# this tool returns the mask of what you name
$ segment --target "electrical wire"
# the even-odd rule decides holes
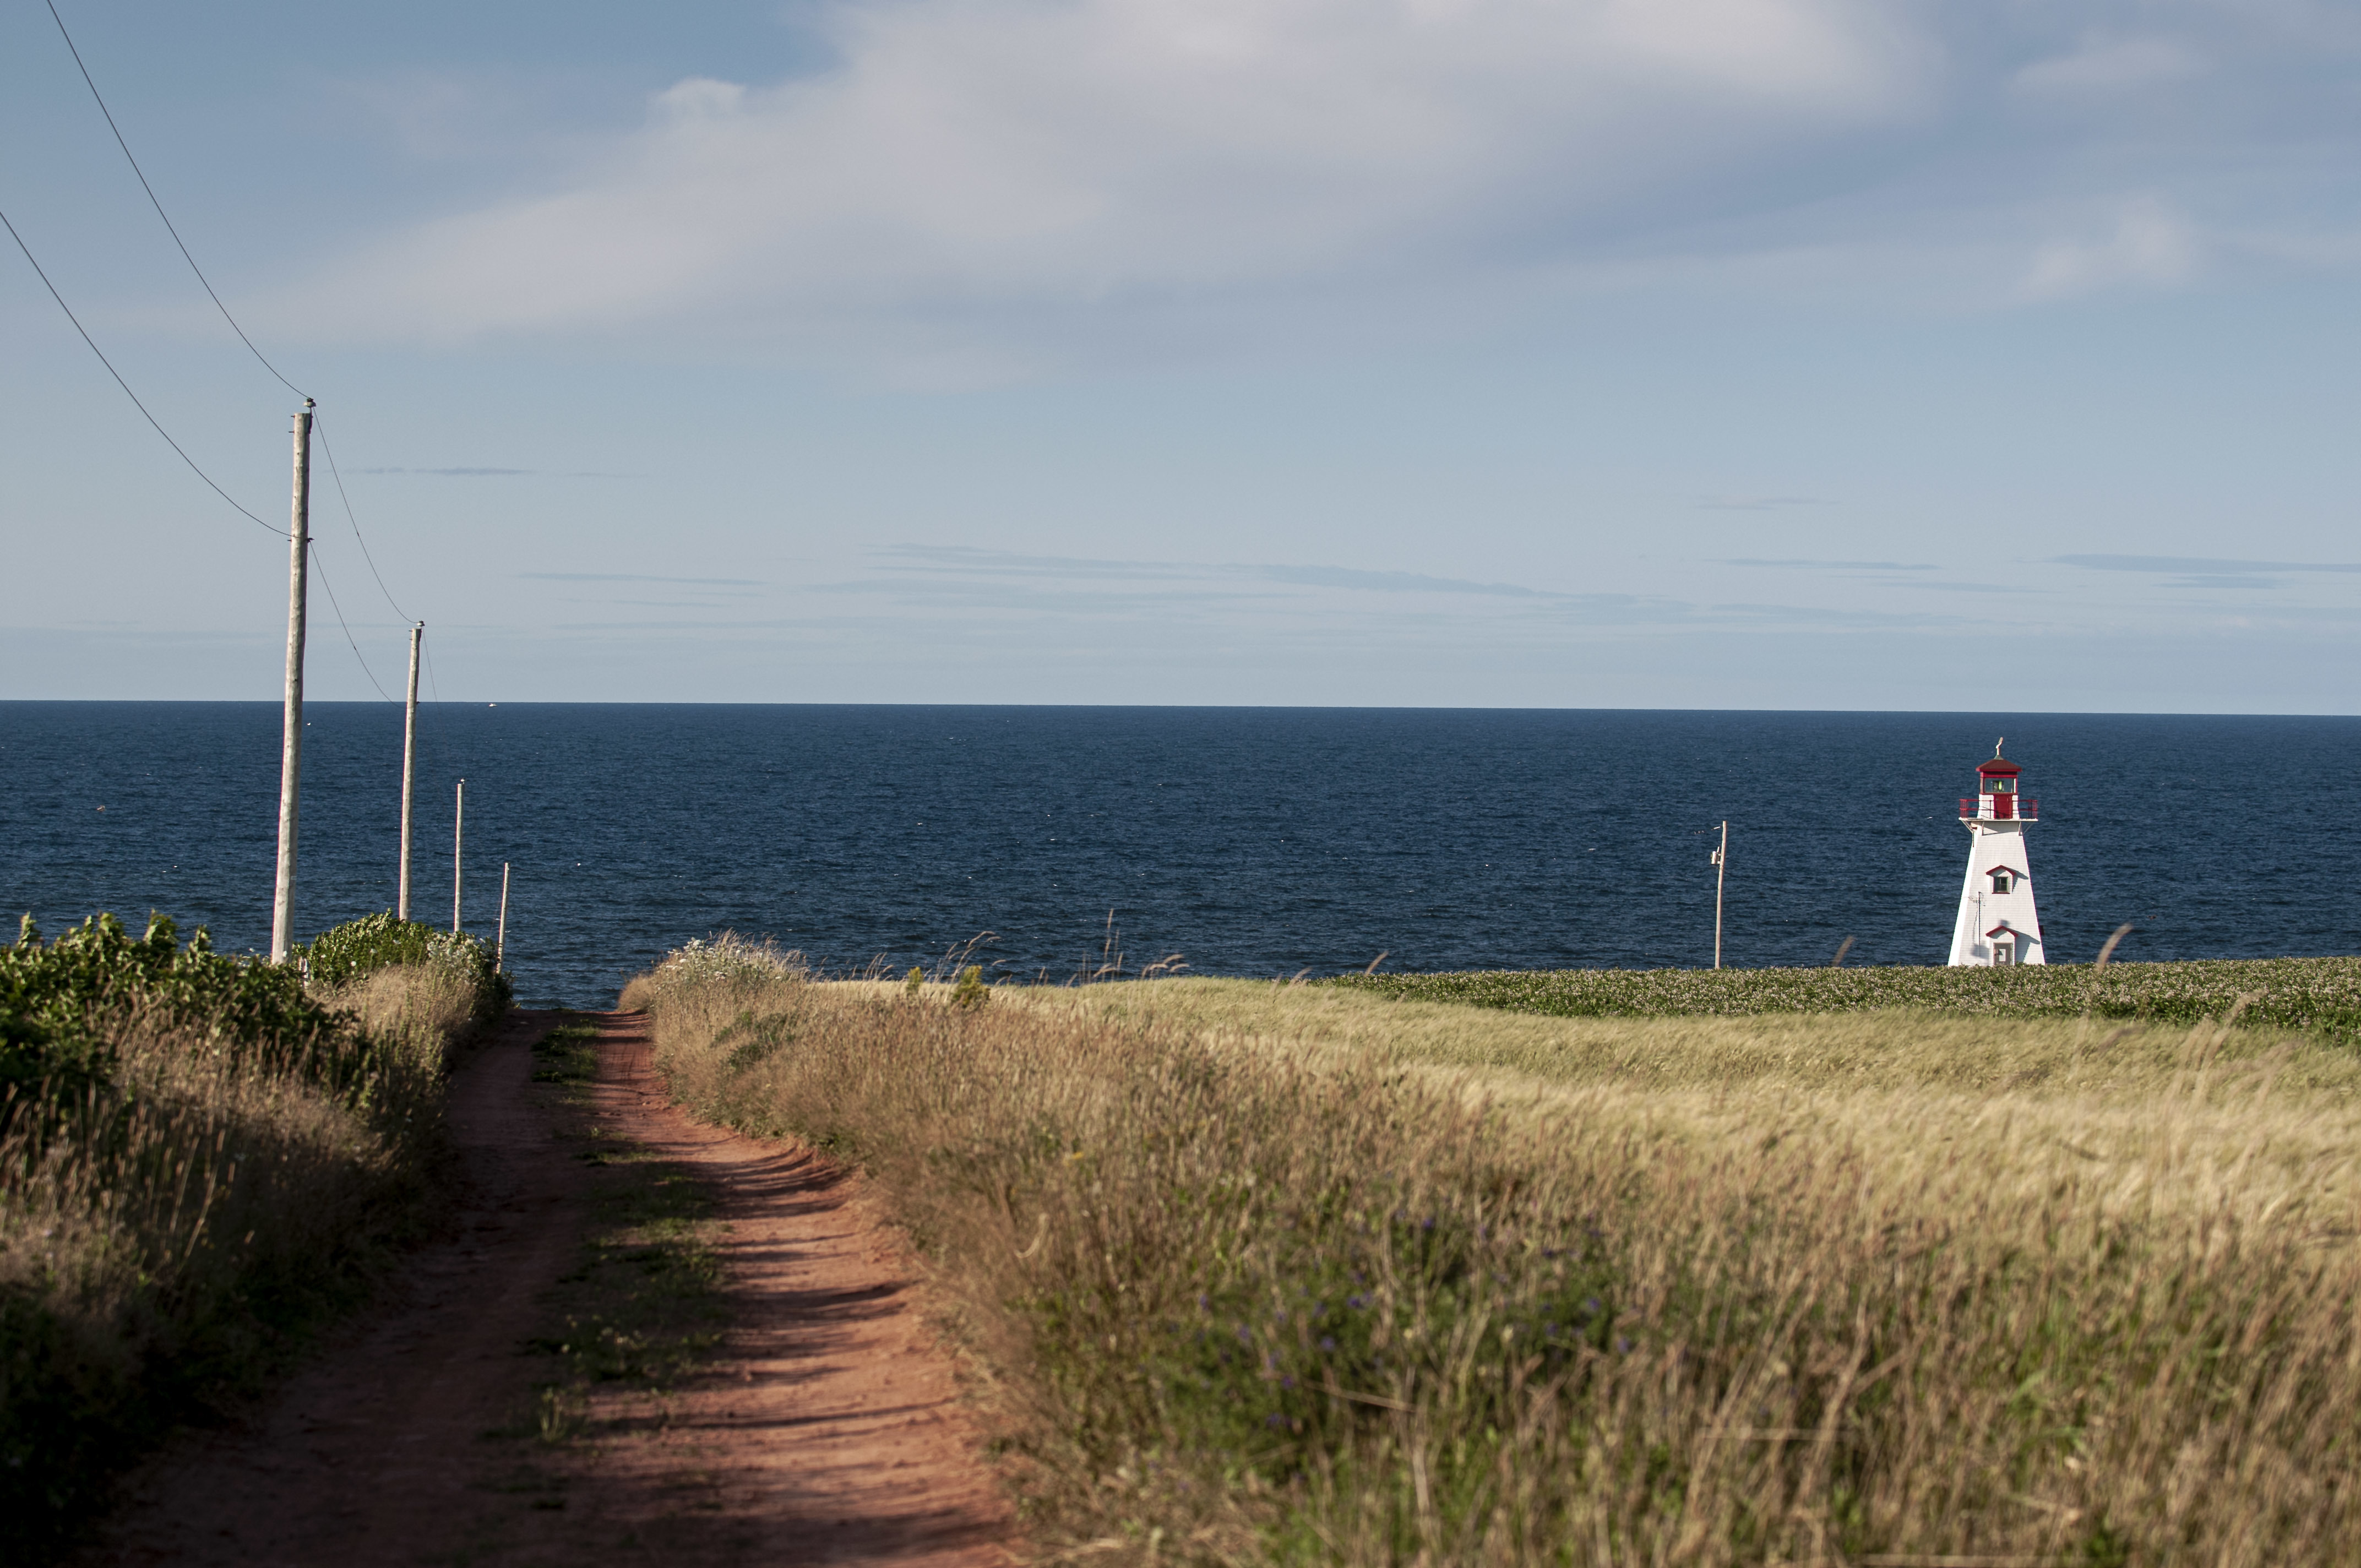
[[[167,215],[98,89],[52,0],[45,0],[50,13],[101,112],[149,200],[194,274],[227,323],[267,371],[298,396],[310,396],[277,370],[230,314]]]
[[[0,226],[5,226],[55,301],[82,339],[144,417],[196,476],[243,516],[277,537],[287,538],[287,532],[274,527],[238,503],[196,464],[153,415],[88,334],[5,214],[0,211]]]
[[[413,619],[397,604],[385,584],[362,535],[355,512],[342,482],[324,423],[315,411],[313,428],[319,435],[324,454],[327,458],[333,477],[363,556],[389,605],[405,623]]]
[[[394,701],[377,679],[358,648],[357,641],[345,619],[321,562],[316,540],[307,541],[313,571],[318,576],[323,587],[329,598],[332,609],[365,674],[382,698],[390,703]]]
[[[113,115],[60,13],[54,0],[44,1],[82,78],[116,142],[151,203],[185,261],[225,321],[259,364],[283,386],[310,401],[309,395],[285,377],[258,348],[232,314],[201,268],[161,204],[160,201],[132,150]],[[412,620],[393,598],[368,549],[334,457],[324,423],[314,409],[313,427],[319,435],[324,454],[327,458],[333,478],[365,562],[387,602],[404,621]],[[311,549],[313,568],[320,571],[322,584],[346,639],[371,684],[386,700],[392,701],[361,654],[349,625],[346,622],[331,586],[321,565],[316,541],[312,541]],[[165,438],[192,468],[197,467],[170,438],[168,433]],[[134,394],[133,400],[144,415],[148,412]],[[10,230],[12,237],[16,237],[20,249],[26,248],[20,236],[16,236],[12,225]],[[50,291],[63,309],[64,302],[51,285]],[[165,433],[151,415],[148,415],[151,425],[156,425],[159,434]],[[100,353],[101,359],[114,374],[114,368]],[[200,470],[196,470],[210,484],[214,482]],[[284,532],[273,529],[273,532],[285,537]],[[93,352],[98,353],[95,343],[90,343]],[[124,384],[118,373],[115,378],[119,384]],[[124,389],[128,395],[131,389],[125,383]],[[36,272],[41,272],[38,264],[35,261]],[[46,286],[49,281],[44,272],[42,279]],[[90,342],[87,333],[83,333],[85,343]],[[66,314],[72,320],[72,313],[69,308]],[[79,321],[75,321],[76,330],[81,331]],[[27,248],[27,260],[32,260],[30,253]],[[215,491],[220,492],[220,486],[214,485]],[[223,492],[225,499],[230,499]]]
[[[278,370],[236,320],[198,264],[163,207],[95,82],[53,0],[44,0],[50,16],[125,158],[181,254],[226,323],[258,363],[284,387],[311,402],[310,396]],[[143,415],[196,475],[249,520],[281,538],[288,536],[241,506],[203,472],[153,416],[86,332],[4,213],[0,213],[0,225],[5,225],[71,323]],[[315,411],[313,422],[363,558],[390,606],[405,622],[411,619],[392,597],[373,560],[343,483],[324,426]],[[393,702],[362,654],[322,564],[316,540],[307,542],[312,563],[346,640],[368,681],[383,699]]]

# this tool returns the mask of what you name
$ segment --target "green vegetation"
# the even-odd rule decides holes
[[[149,1026],[202,1034],[214,1048],[244,1053],[301,1051],[335,1032],[328,1011],[308,998],[295,970],[214,955],[203,927],[181,948],[173,921],[152,916],[144,936],[134,939],[115,916],[101,914],[45,946],[29,916],[24,917],[16,945],[0,950],[0,1088],[18,1113],[33,1103],[55,1103],[115,1083],[121,1069],[115,1020],[126,1010],[136,1011]]]
[[[1304,986],[1176,981],[1001,994],[988,1009],[950,1007],[945,987],[809,983],[785,956],[748,949],[665,964],[638,984],[673,1091],[699,1112],[761,1134],[797,1133],[865,1167],[932,1259],[957,1330],[990,1374],[1009,1470],[1046,1537],[1099,1559],[1349,1563],[2203,1562],[2256,1565],[2338,1559],[2361,1534],[2353,1433],[2361,1430],[2360,1074],[2345,1047],[2264,1030],[1888,1012],[1833,1017],[1544,1018]]]
[[[45,945],[27,919],[16,945],[0,951],[0,1563],[41,1562],[71,1541],[101,1502],[111,1473],[186,1415],[217,1397],[253,1387],[324,1316],[355,1300],[388,1248],[418,1227],[433,1192],[446,1047],[498,995],[448,965],[348,966],[340,985],[305,988],[295,968],[214,954],[202,928],[184,945],[160,916],[137,938],[102,915]]]
[[[553,1086],[566,1110],[560,1132],[596,1171],[590,1200],[591,1219],[577,1266],[561,1277],[549,1307],[549,1327],[529,1343],[550,1361],[528,1409],[501,1435],[555,1445],[595,1437],[638,1419],[627,1402],[641,1398],[658,1399],[704,1364],[719,1340],[726,1314],[710,1198],[692,1173],[602,1129],[589,1114],[586,1086],[597,1080],[597,1029],[570,1024],[549,1031],[533,1047],[533,1081]],[[527,1464],[526,1476],[551,1497],[546,1506],[562,1506],[563,1476]]]
[[[2247,1023],[2361,1040],[2361,958],[2325,958],[2186,962],[2003,967],[1506,971],[1340,977],[1319,983],[1393,997],[1460,1003],[1567,1017],[1838,1014],[1901,1009],[1962,1013],[1992,1017],[2092,1016],[2189,1025],[2225,1014],[2244,998]]]
[[[571,1025],[551,1029],[533,1044],[532,1080],[538,1083],[585,1084],[595,1080],[598,1063],[598,1031],[589,1025]]]
[[[492,947],[471,934],[445,931],[420,922],[398,920],[390,910],[346,922],[296,948],[294,954],[312,986],[342,987],[370,972],[399,965],[447,970],[473,988],[487,1019],[505,1011],[511,999],[510,981],[498,970]]]

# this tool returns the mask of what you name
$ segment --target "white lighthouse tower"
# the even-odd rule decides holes
[[[1971,851],[1948,962],[1951,967],[2046,963],[2026,852],[2026,826],[2037,819],[2037,802],[2020,796],[2020,767],[2002,758],[1996,743],[1994,757],[1980,765],[1978,795],[1959,801],[1961,824],[1971,833]]]

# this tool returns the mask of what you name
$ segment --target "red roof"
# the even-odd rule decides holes
[[[1994,758],[1981,764],[1978,769],[1979,774],[1986,777],[2020,775],[2022,770],[2018,765],[2001,758]]]

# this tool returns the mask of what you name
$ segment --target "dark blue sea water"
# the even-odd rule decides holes
[[[1262,976],[1359,969],[1384,951],[1388,970],[1705,965],[1712,954],[1714,825],[1732,825],[1725,960],[1741,966],[1824,963],[1852,935],[1851,963],[1941,963],[1968,846],[1954,808],[2001,734],[2041,807],[2028,852],[2052,958],[2087,960],[2116,924],[2134,923],[2125,959],[2351,954],[2361,948],[2361,718],[1447,710],[519,705],[424,710],[413,915],[448,921],[454,780],[467,781],[466,925],[490,935],[504,861],[513,866],[509,955],[524,999],[598,1004],[666,948],[725,928],[774,937],[835,969],[928,962],[988,930],[978,960],[1058,980],[1099,964],[1110,910],[1129,966],[1179,952],[1197,972]],[[280,716],[275,704],[0,703],[0,908],[31,911],[50,933],[98,909],[205,923],[226,951],[268,946]],[[297,924],[305,934],[394,902],[401,715],[391,705],[314,704],[309,708]]]

